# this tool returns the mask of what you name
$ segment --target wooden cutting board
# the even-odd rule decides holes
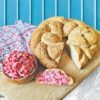
[[[46,85],[42,85],[35,83],[34,79],[32,82],[24,84],[16,84],[6,80],[4,75],[2,74],[4,73],[0,73],[0,97],[5,96],[3,97],[9,98],[6,100],[60,100],[76,87],[79,83],[83,80],[92,72],[96,69],[96,67],[100,65],[100,51],[97,52],[94,57],[88,64],[85,68],[81,70],[77,69],[70,57],[66,51],[64,51],[62,56],[61,61],[59,66],[66,72],[74,79],[74,84],[70,86],[60,86]],[[99,45],[100,48],[100,38],[98,43]]]

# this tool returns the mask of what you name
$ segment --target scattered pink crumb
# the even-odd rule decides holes
[[[53,69],[55,68],[51,69],[47,69],[39,73],[36,77],[36,81],[37,83],[46,84],[60,85],[68,85],[70,80],[70,79],[63,70],[59,69]]]

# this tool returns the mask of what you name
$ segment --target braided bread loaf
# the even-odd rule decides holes
[[[42,22],[34,32],[33,32],[30,45],[31,49],[33,53],[45,67],[50,68],[54,68],[58,66],[63,50],[67,44],[70,49],[70,54],[74,62],[78,68],[81,68],[85,66],[89,60],[93,58],[93,56],[97,49],[97,36],[98,38],[96,31],[84,23],[79,21],[70,19],[66,19],[62,17],[52,17],[54,18],[50,18]]]

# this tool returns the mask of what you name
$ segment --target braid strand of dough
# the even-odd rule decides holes
[[[66,19],[62,17],[52,17],[42,22],[38,27],[33,33],[31,40],[30,47],[33,53],[45,67],[49,68],[53,68],[58,67],[63,50],[67,44],[70,49],[70,54],[75,64],[78,68],[81,68],[85,66],[89,60],[93,58],[93,56],[97,49],[97,41],[98,39],[97,32],[93,29],[84,23],[80,21],[71,19]],[[64,41],[66,38],[66,44]]]

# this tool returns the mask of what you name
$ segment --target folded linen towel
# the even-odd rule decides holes
[[[2,62],[9,53],[14,50],[19,50],[26,51],[30,52],[29,46],[29,42],[31,35],[32,31],[37,27],[32,25],[31,25],[20,20],[16,22],[15,21],[15,25],[11,25],[5,26],[0,27],[0,70],[2,66]]]

